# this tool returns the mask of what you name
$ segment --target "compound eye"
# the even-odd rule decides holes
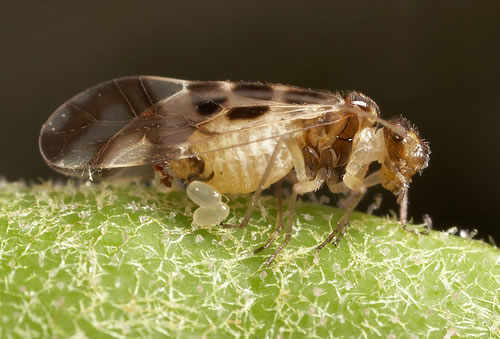
[[[392,135],[392,140],[397,143],[401,143],[403,141],[403,137],[398,134],[393,132]]]
[[[370,112],[371,106],[370,108],[370,104],[367,101],[362,98],[356,98],[350,103],[355,106],[366,112]]]
[[[389,135],[393,143],[399,144],[403,142],[408,132],[408,128],[405,126],[399,123],[395,124],[395,130],[389,130],[390,134]]]
[[[352,104],[357,106],[361,108],[361,109],[365,109],[369,106],[368,105],[365,101],[361,100],[357,99],[359,100],[354,100],[351,102]]]

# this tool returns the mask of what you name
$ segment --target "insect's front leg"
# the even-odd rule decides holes
[[[349,197],[347,206],[345,206],[343,215],[337,224],[335,230],[331,232],[329,236],[319,245],[315,248],[319,250],[332,241],[336,247],[345,234],[350,221],[350,216],[363,197],[368,187],[370,187],[380,183],[381,178],[379,170],[365,177],[360,179],[362,183],[362,189],[358,192],[353,191],[348,188],[343,181],[339,183],[329,185],[329,189],[334,193],[342,193],[349,192],[350,196]],[[365,172],[359,172],[360,175]]]
[[[423,231],[419,231],[408,227],[407,223],[408,193],[408,189],[407,188],[403,188],[402,192],[399,194],[397,202],[399,203],[400,207],[400,223],[402,228],[406,231],[417,235],[421,234],[425,235],[430,233],[430,228],[428,223],[425,223]]]
[[[380,184],[381,181],[381,177],[380,170],[377,171],[372,173],[362,179],[362,187],[363,191],[370,187]],[[344,182],[345,181],[339,181],[341,182],[333,183],[327,182],[329,190],[333,193],[346,193],[352,191]]]
[[[350,217],[352,212],[361,200],[365,192],[354,192],[352,198],[349,203],[349,204],[345,209],[344,213],[341,218],[338,222],[334,231],[330,233],[330,234],[321,244],[316,247],[317,251],[321,249],[332,242],[336,247],[340,241],[343,237],[346,231],[350,221]]]

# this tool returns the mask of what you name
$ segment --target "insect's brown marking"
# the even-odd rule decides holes
[[[194,101],[193,103],[195,106],[196,111],[201,115],[205,116],[220,112],[223,108],[222,104],[226,101],[227,101],[227,97],[218,97],[218,98],[203,100],[196,103],[196,100],[192,100]]]
[[[258,118],[270,110],[269,106],[247,106],[235,107],[228,111],[227,116],[229,120],[234,120],[253,119]]]
[[[340,166],[346,165],[349,160],[352,148],[352,141],[359,128],[359,123],[358,118],[354,116],[349,118],[344,128],[341,133],[337,137],[337,139],[333,145],[333,149],[338,156],[338,160],[337,165]]]
[[[153,164],[153,169],[158,172],[159,172],[161,179],[160,177],[160,182],[167,187],[172,187],[172,179],[169,175],[167,171],[165,166],[162,164],[155,164],[154,166]]]
[[[213,171],[209,174],[204,174],[205,170],[205,161],[201,157],[197,156],[189,156],[191,157],[169,161],[168,165],[176,177],[185,179],[189,181],[197,180],[202,181],[208,181],[212,179],[214,175]]]
[[[198,156],[192,156],[188,158],[189,163],[192,169],[198,171],[198,173],[203,173],[205,166],[204,160]]]
[[[320,164],[320,157],[316,150],[312,147],[306,145],[306,146],[303,147],[302,152],[306,166],[307,166],[309,172],[308,175],[312,177],[316,175],[318,169]]]
[[[337,166],[342,166],[346,165],[350,157],[350,156],[352,149],[352,142],[347,140],[339,139],[334,143],[333,148],[334,151],[338,156]]]
[[[217,82],[199,82],[195,83],[191,83],[186,86],[187,90],[191,92],[200,94],[203,93],[208,93],[216,90],[220,88],[221,84]]]
[[[359,127],[359,122],[356,116],[351,116],[353,117],[348,118],[347,122],[344,128],[341,133],[337,136],[337,139],[343,140],[351,142],[355,135],[358,131]]]
[[[190,174],[187,178],[186,180],[189,182],[196,181],[208,182],[209,181],[213,178],[215,174],[213,170],[208,176],[202,176],[198,174]]]
[[[270,85],[255,83],[237,83],[233,88],[234,93],[247,98],[263,100],[271,100],[273,93],[273,89]]]
[[[293,89],[285,92],[284,97],[285,102],[295,104],[301,104],[316,103],[322,100],[328,100],[328,96],[324,93],[313,91],[303,90],[297,89]]]

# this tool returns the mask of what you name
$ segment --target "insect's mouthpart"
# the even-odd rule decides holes
[[[400,203],[402,198],[403,198],[403,195],[407,194],[407,192],[409,188],[409,181],[399,170],[395,165],[394,167],[394,171],[397,178],[399,180],[400,186],[399,192],[397,194],[397,202]]]

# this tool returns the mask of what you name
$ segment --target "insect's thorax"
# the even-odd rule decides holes
[[[336,168],[346,166],[351,157],[353,141],[355,137],[362,129],[373,126],[374,123],[365,119],[361,119],[353,115],[344,118],[331,124],[306,130],[303,149],[303,154],[310,178],[314,177],[319,168]]]

